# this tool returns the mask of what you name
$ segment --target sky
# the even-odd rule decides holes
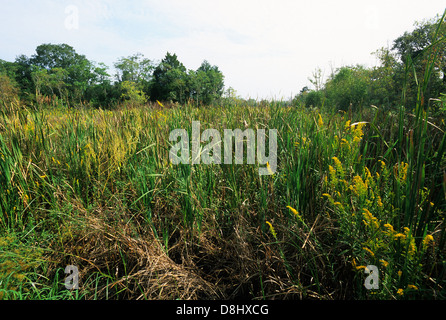
[[[377,61],[371,53],[382,47],[391,47],[394,40],[405,32],[413,30],[415,21],[433,18],[445,10],[445,0],[412,1],[380,0],[369,1],[349,0],[326,1],[270,0],[133,0],[0,0],[0,60],[13,61],[20,53],[31,57],[38,45],[45,43],[59,44],[65,42],[92,61],[105,63],[110,68],[109,73],[114,74],[113,65],[119,58],[139,53],[158,63],[167,52],[175,53],[187,69],[197,69],[204,60],[219,67],[225,77],[225,88],[232,87],[242,98],[265,99],[287,99],[297,94],[305,86],[313,88],[309,80],[316,68],[322,69],[324,80],[334,70],[342,66],[360,64],[370,67],[377,65]]]

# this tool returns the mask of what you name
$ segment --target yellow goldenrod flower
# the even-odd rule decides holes
[[[404,240],[406,239],[406,235],[402,233],[398,233],[394,235],[395,240],[399,239]]]
[[[363,251],[364,250],[369,253],[373,258],[374,256],[375,255],[373,251],[366,247],[363,247]]]
[[[333,155],[332,159],[335,163],[336,168],[338,171],[342,171],[343,169],[341,161],[336,157],[334,156]]]
[[[380,160],[377,161],[380,163],[381,167],[381,169],[384,169],[386,165],[384,161]]]
[[[395,232],[393,226],[390,224],[387,223],[383,225],[385,226],[383,227],[387,228],[389,233],[393,233]]]
[[[318,114],[318,126],[321,127],[322,127],[324,123],[322,118],[321,114]]]
[[[397,294],[401,296],[405,293],[404,292],[402,288],[400,288],[397,290]]]
[[[274,228],[270,222],[268,221],[265,222],[268,224],[268,225],[271,233],[276,240],[277,240],[277,235]]]
[[[291,207],[292,206],[287,206],[287,208],[289,208],[293,214],[297,217],[299,221],[302,221],[302,218],[297,210]]]
[[[352,128],[353,138],[353,142],[356,143],[360,142],[363,136],[363,126],[367,123],[363,122],[359,122],[352,124],[350,127]]]
[[[330,164],[329,167],[329,171],[331,179],[334,181],[336,180],[336,171]]]
[[[382,259],[379,260],[384,267],[386,267],[390,264],[388,262]]]
[[[432,235],[426,235],[424,239],[423,240],[423,245],[425,249],[430,243],[434,243],[434,239]]]
[[[367,194],[367,190],[368,188],[367,183],[362,180],[361,176],[357,175],[353,177],[353,183],[350,187],[350,188],[353,192],[355,194],[360,197],[368,195]]]
[[[350,128],[350,125],[351,121],[349,120],[347,120],[346,124],[345,122],[344,130],[346,130]]]
[[[293,214],[298,215],[298,211],[290,206],[287,206],[288,210],[289,208]]]
[[[356,262],[355,258],[353,258],[351,263],[353,268],[356,268]]]
[[[274,173],[271,168],[269,162],[267,162],[266,165],[267,170],[269,174],[269,175],[273,175]]]
[[[383,206],[383,204],[380,196],[377,196],[377,204],[381,209]]]
[[[394,172],[396,176],[400,182],[405,182],[407,177],[407,172],[409,165],[408,163],[400,162],[402,163],[397,163],[394,167]]]

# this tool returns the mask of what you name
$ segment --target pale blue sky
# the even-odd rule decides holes
[[[146,57],[158,61],[162,59],[167,51],[177,54],[180,61],[189,69],[196,69],[204,59],[218,66],[225,76],[226,87],[232,86],[242,97],[263,98],[287,98],[298,93],[303,86],[310,85],[308,78],[316,67],[321,67],[326,78],[333,67],[357,63],[371,66],[376,63],[371,53],[381,47],[391,45],[392,41],[406,31],[411,30],[414,22],[443,13],[445,6],[444,0],[415,1],[411,0],[338,1],[244,0],[200,0],[128,1],[106,0],[0,0],[0,59],[13,61],[18,54],[32,55],[40,43],[67,43],[91,60],[105,63],[111,67],[118,58],[140,52]]]

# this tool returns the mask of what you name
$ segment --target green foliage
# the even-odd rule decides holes
[[[359,66],[344,66],[336,70],[323,84],[321,68],[316,69],[313,73],[313,78],[309,79],[316,89],[309,92],[301,92],[296,96],[295,101],[304,101],[306,106],[320,106],[324,105],[341,110],[346,110],[351,106],[353,110],[365,106],[373,105],[395,110],[398,106],[403,105],[410,109],[415,109],[418,97],[418,88],[424,85],[423,104],[438,105],[433,102],[446,92],[446,51],[445,40],[446,24],[442,22],[442,17],[438,17],[415,24],[415,29],[410,32],[406,32],[394,41],[392,49],[382,48],[373,53],[377,58],[380,65],[370,68]],[[427,82],[423,79],[429,65],[430,76]]]
[[[325,94],[327,98],[326,104],[341,110],[346,110],[351,106],[357,108],[363,105],[368,99],[368,94],[369,82],[368,71],[360,65],[355,67],[342,67],[335,73],[333,77],[328,80],[325,85]]]
[[[0,73],[0,108],[4,110],[10,111],[10,106],[14,105],[14,103],[18,102],[18,95],[19,91],[15,84],[8,75],[4,74],[5,73]]]
[[[121,97],[128,101],[131,105],[135,105],[142,104],[146,103],[148,99],[143,91],[137,89],[137,85],[135,82],[126,80],[120,83],[123,92]]]
[[[196,71],[189,71],[188,78],[189,76],[189,86],[190,96],[193,100],[198,101],[202,103],[207,105],[211,104],[215,102],[222,96],[224,85],[224,76],[220,71],[217,66],[212,66],[205,60],[201,65]]]
[[[187,86],[187,74],[185,66],[180,62],[175,54],[171,55],[168,51],[165,57],[155,69],[153,73],[153,80],[151,85],[150,95],[153,99],[163,101],[178,101],[183,102],[187,100],[189,93]]]

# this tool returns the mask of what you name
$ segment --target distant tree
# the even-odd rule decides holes
[[[151,80],[154,67],[153,63],[150,59],[144,58],[144,55],[140,53],[137,53],[133,55],[128,57],[121,57],[114,65],[117,70],[116,78],[118,82],[131,81],[136,83],[140,83],[145,82],[147,83]]]
[[[171,55],[168,51],[165,57],[154,70],[150,88],[150,95],[153,100],[169,100],[183,102],[188,98],[189,94],[187,84],[187,74],[186,69],[182,63],[177,58],[176,54]]]
[[[137,84],[135,82],[131,81],[124,81],[120,83],[123,92],[121,96],[123,98],[127,101],[132,105],[138,105],[147,102],[147,98],[145,94],[142,90],[138,90],[137,88]]]
[[[95,65],[91,62],[83,55],[78,54],[72,47],[66,44],[41,44],[36,49],[36,54],[32,55],[28,60],[23,59],[24,63],[27,63],[31,66],[39,67],[47,70],[49,74],[53,74],[53,80],[57,82],[56,88],[61,88],[62,86],[61,81],[60,83],[62,73],[64,74],[63,81],[66,85],[67,91],[70,98],[75,101],[80,101],[88,87],[97,80],[97,76],[95,73]]]
[[[371,69],[370,74],[370,104],[378,106],[385,106],[389,108],[397,105],[400,103],[401,99],[400,85],[397,83],[401,83],[401,76],[402,68],[400,63],[398,62],[395,54],[387,48],[381,48],[373,53],[379,59],[379,65]]]
[[[224,77],[222,73],[217,66],[211,66],[208,61],[204,60],[200,67],[195,71],[189,71],[188,78],[189,76],[189,90],[191,98],[196,101],[205,104],[210,104],[218,99],[220,99],[223,93],[224,85]]]
[[[435,66],[428,84],[425,85],[428,87],[426,100],[429,98],[437,98],[441,92],[445,92],[446,86],[446,23],[439,24],[440,20],[439,15],[435,18],[415,23],[415,29],[410,32],[406,32],[395,40],[392,48],[396,53],[402,63],[406,66],[401,85],[405,87],[406,91],[406,103],[413,107],[417,92],[416,87],[414,70],[419,83],[424,82],[424,75],[426,66],[435,58]],[[439,32],[436,32],[439,25]]]
[[[368,70],[361,66],[346,66],[341,68],[325,83],[325,93],[328,105],[338,108],[342,110],[347,110],[351,105],[354,109],[361,106],[366,102],[368,102],[368,89],[370,76]]]

